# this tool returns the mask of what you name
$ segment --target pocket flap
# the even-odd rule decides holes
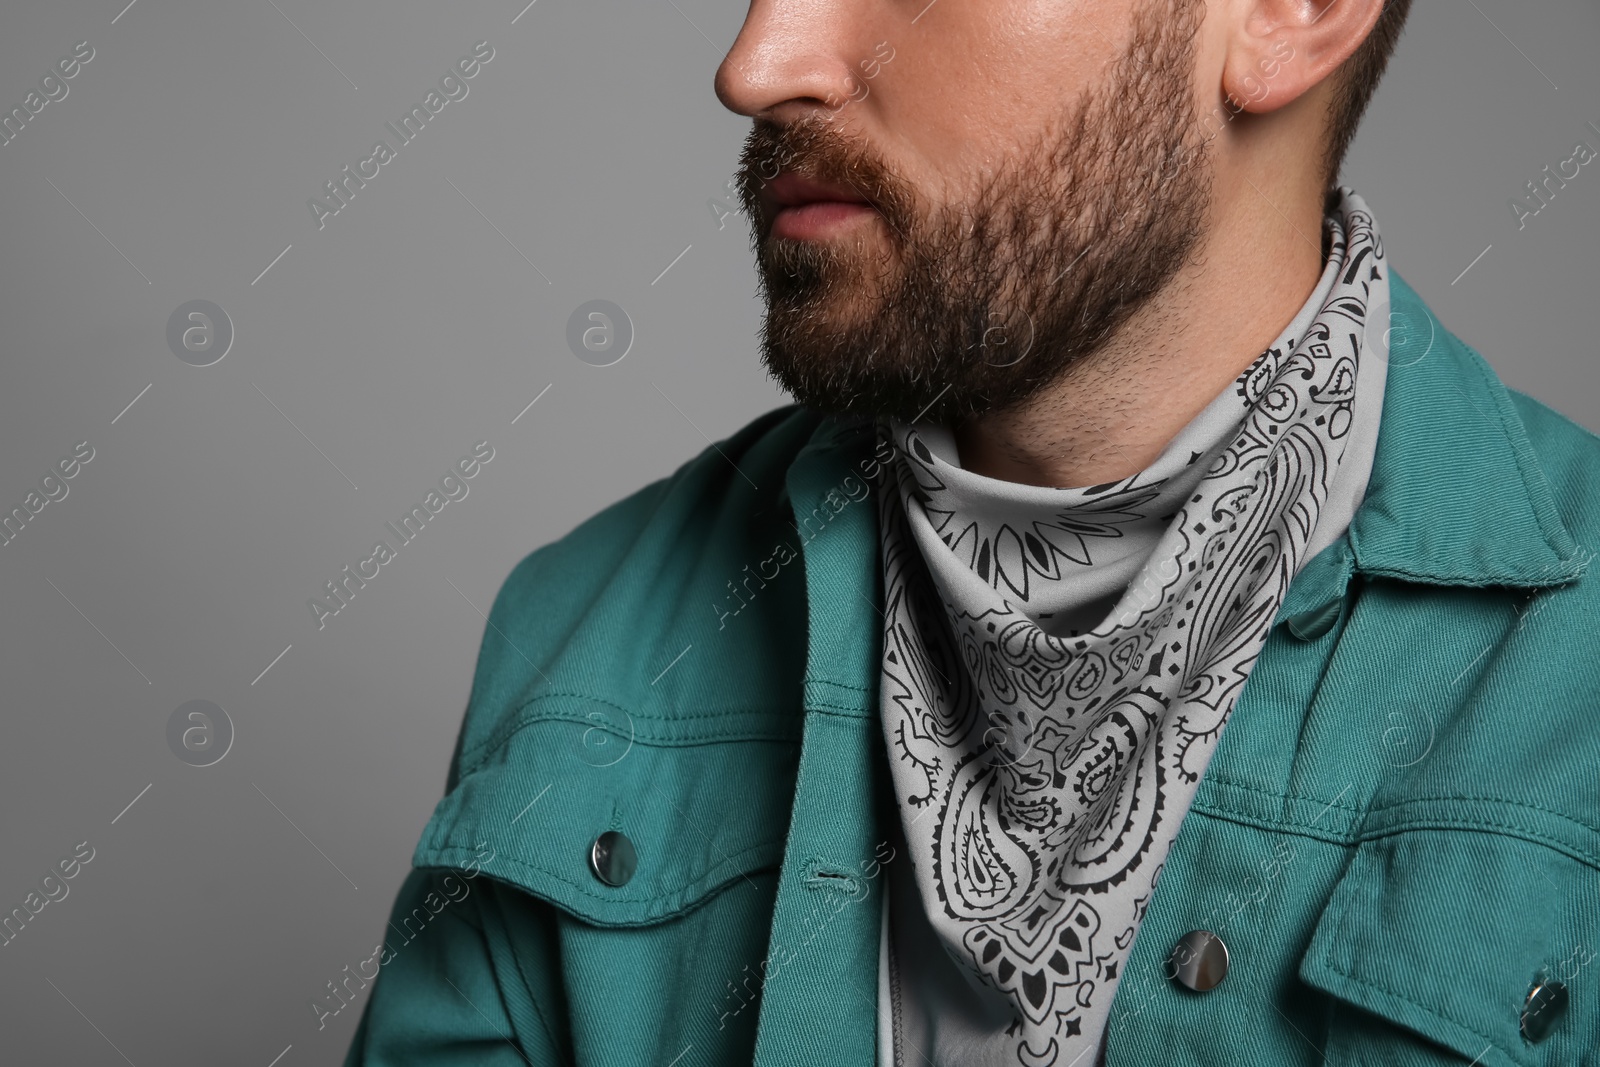
[[[603,926],[641,926],[684,913],[736,878],[781,864],[792,802],[799,747],[775,728],[773,713],[738,712],[704,715],[694,727],[638,721],[614,706],[562,694],[542,699],[535,710],[525,710],[512,732],[472,758],[453,788],[438,804],[413,856],[414,867],[465,867],[476,861],[483,872],[549,902],[590,923]],[[626,836],[638,858],[632,876],[622,885],[607,885],[589,866],[595,838],[610,829]]]
[[[1484,1067],[1577,1062],[1595,1043],[1597,1023],[1595,997],[1575,995],[1600,979],[1600,964],[1591,969],[1600,904],[1596,870],[1552,847],[1502,833],[1442,830],[1408,830],[1361,843],[1318,923],[1299,970],[1302,981],[1379,1017],[1378,1027],[1402,1026]],[[1565,980],[1573,994],[1547,1037],[1535,1045],[1521,1033],[1521,1014],[1529,991],[1540,976]],[[1333,1025],[1332,1043],[1367,1050],[1359,1019]]]

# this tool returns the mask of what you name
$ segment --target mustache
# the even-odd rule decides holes
[[[764,216],[759,192],[781,173],[792,172],[810,180],[848,186],[869,202],[899,235],[907,233],[914,218],[915,196],[909,184],[892,172],[863,141],[851,138],[827,118],[813,117],[782,125],[765,119],[755,119],[740,155],[736,178],[737,192],[749,218],[762,220],[760,237],[764,238],[772,220]]]

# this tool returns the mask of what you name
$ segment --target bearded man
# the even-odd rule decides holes
[[[1594,947],[1600,943],[1600,590],[1587,567],[1600,534],[1600,440],[1501,382],[1481,356],[1445,330],[1392,266],[1372,210],[1336,176],[1406,18],[1410,0],[911,0],[756,0],[714,83],[723,104],[754,121],[738,172],[767,306],[761,356],[798,403],[769,414],[522,561],[497,597],[448,783],[373,960],[381,971],[346,1064],[709,1064],[1034,1067],[1152,1064],[1531,1064],[1589,1062],[1600,1042]]]

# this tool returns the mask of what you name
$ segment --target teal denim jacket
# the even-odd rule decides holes
[[[776,410],[524,559],[506,580],[491,612],[445,795],[423,832],[382,943],[318,1016],[366,1001],[346,1065],[874,1065],[880,905],[894,813],[877,705],[881,599],[871,427],[791,407]],[[1104,1061],[1110,1064],[1600,1065],[1600,585],[1586,566],[1600,537],[1600,438],[1500,382],[1483,358],[1443,329],[1406,283],[1394,277],[1391,357],[1376,457],[1365,499],[1345,535],[1297,574],[1170,853],[1114,998]],[[1227,980],[1200,995],[1167,979],[1174,942],[1195,928],[1216,931],[1231,949]],[[637,850],[632,879],[610,886],[590,869],[591,844],[605,830],[621,831]],[[1542,1041],[1523,1035],[1522,1011],[1536,981],[1563,982],[1568,996],[1535,1019]]]

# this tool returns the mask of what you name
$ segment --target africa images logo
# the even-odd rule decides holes
[[[385,526],[401,547],[408,544],[420,534],[430,520],[439,514],[450,502],[464,499],[470,491],[469,480],[476,477],[496,453],[491,443],[484,439],[474,446],[471,454],[460,459],[439,479],[439,489],[429,489],[420,504],[414,505],[400,518],[399,525],[386,521]],[[325,628],[327,618],[340,613],[353,599],[356,593],[381,573],[381,568],[395,560],[399,553],[385,540],[378,540],[369,555],[352,566],[343,566],[338,579],[324,582],[327,599],[309,598],[307,602],[318,630]]]
[[[485,40],[476,43],[468,56],[464,56],[439,79],[439,89],[430,89],[419,104],[414,104],[400,120],[398,128],[392,121],[384,123],[402,148],[417,136],[431,119],[441,113],[450,102],[464,100],[470,91],[467,81],[477,76],[495,54],[493,47]],[[307,203],[319,230],[324,228],[327,218],[341,212],[369,180],[375,179],[383,167],[397,158],[397,149],[380,138],[373,144],[370,154],[356,163],[354,171],[348,163],[340,170],[341,177],[324,183],[327,200],[311,197]]]

